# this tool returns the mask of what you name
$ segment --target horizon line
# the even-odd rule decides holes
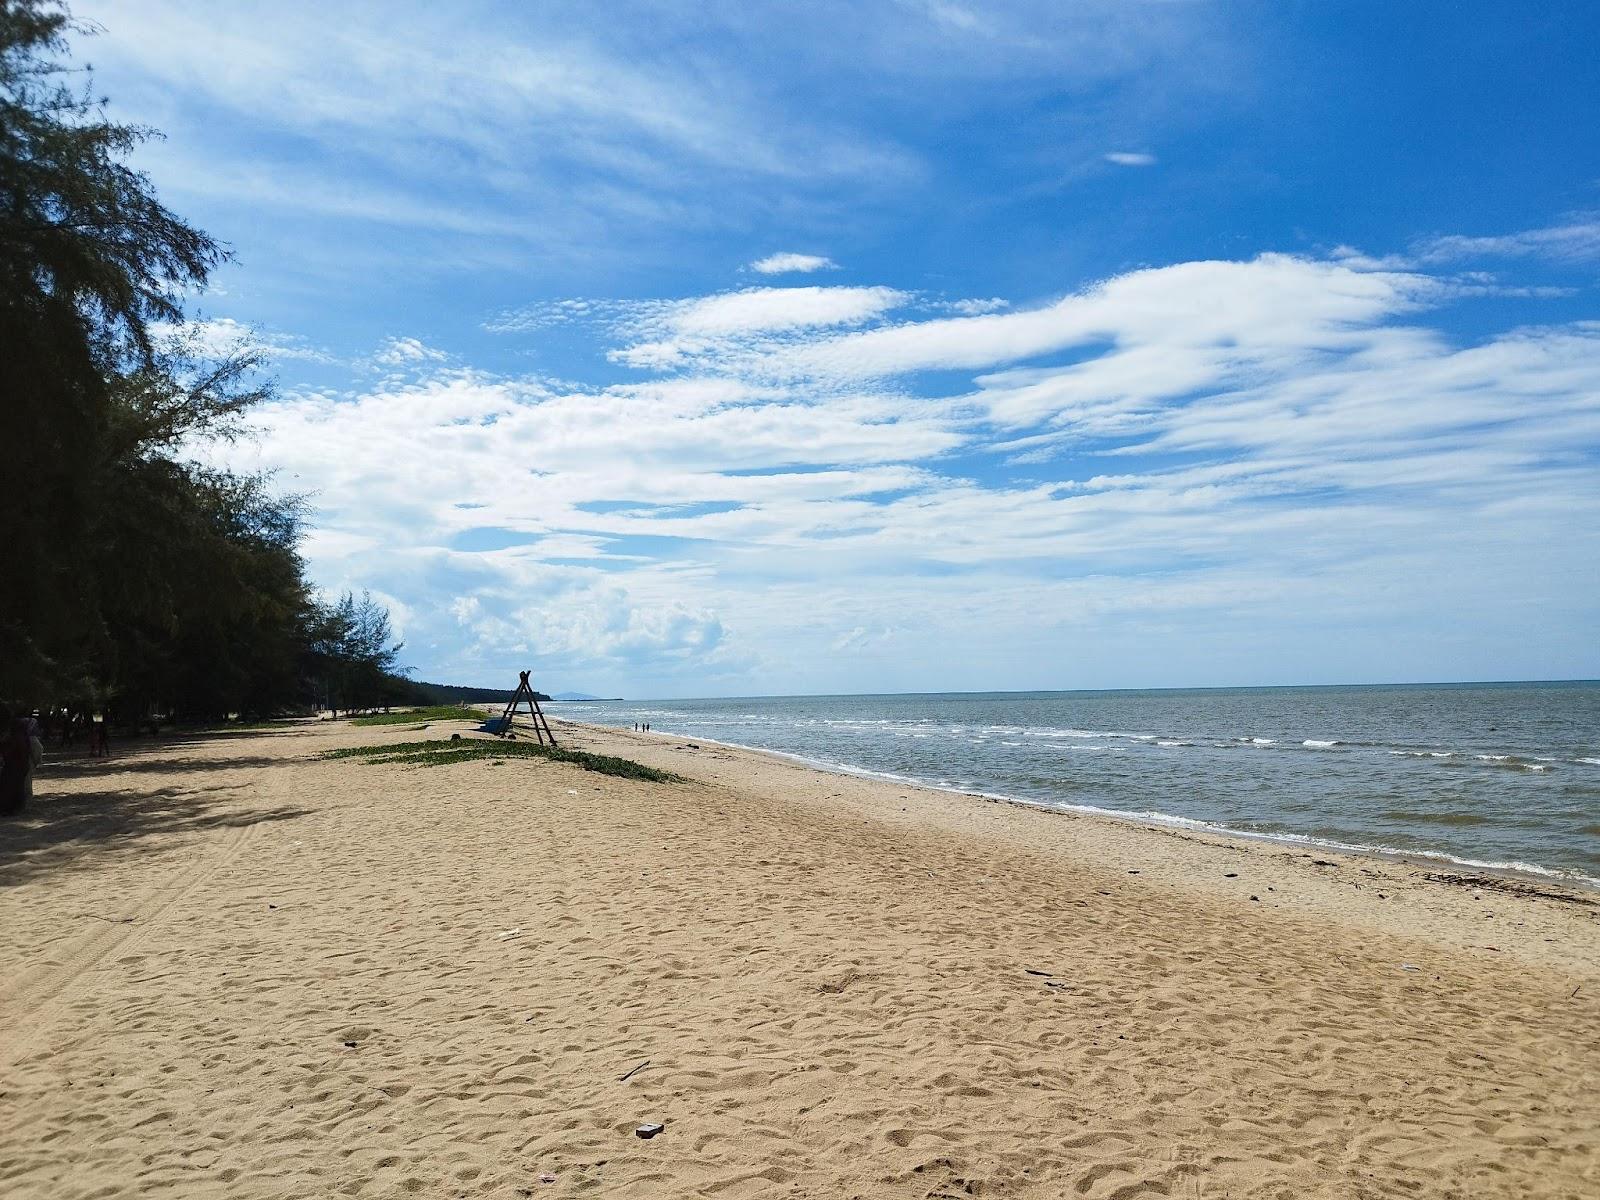
[[[1600,678],[1581,677],[1577,678],[1339,683],[1211,685],[1089,688],[964,689],[942,691],[925,691],[786,693],[618,697],[614,699],[631,702],[661,702],[699,700],[740,700],[853,698],[912,696],[952,696],[1131,693],[1136,692],[1157,692],[1299,690],[1342,688],[1451,688],[1586,685],[1600,685]]]

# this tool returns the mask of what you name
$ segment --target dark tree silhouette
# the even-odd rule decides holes
[[[201,344],[184,306],[228,255],[224,247],[162,206],[149,179],[124,160],[152,131],[110,121],[88,71],[70,66],[68,37],[89,34],[57,0],[0,0],[0,470],[6,498],[5,583],[0,589],[0,696],[30,704],[112,702],[125,720],[156,713],[199,719],[273,711],[313,700],[316,686],[336,693],[344,706],[382,703],[407,681],[391,676],[400,647],[392,645],[387,612],[367,595],[324,606],[315,600],[300,559],[301,504],[271,491],[266,480],[205,468],[183,457],[187,445],[237,434],[241,413],[270,394],[248,349],[216,356]]]

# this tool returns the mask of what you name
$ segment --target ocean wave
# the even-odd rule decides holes
[[[1525,859],[1526,851],[1495,855],[1489,845],[1482,848],[1490,853],[1471,854],[1472,847],[1455,846],[1456,853],[1437,848],[1423,849],[1389,845],[1380,837],[1364,841],[1360,834],[1329,837],[1272,828],[1242,828],[1224,819],[1203,820],[1157,809],[1123,809],[1075,802],[1062,795],[1073,775],[1052,776],[1047,769],[1036,781],[993,781],[1003,788],[1020,785],[1028,790],[1040,789],[1027,797],[1004,791],[982,790],[982,783],[954,779],[931,761],[926,772],[911,763],[894,764],[899,770],[876,770],[812,753],[799,753],[695,734],[688,735],[700,740],[756,750],[829,771],[1022,804],[1052,810],[1077,811],[1145,824],[1211,832],[1227,836],[1255,838],[1267,842],[1324,847],[1331,850],[1395,856],[1442,863],[1468,869],[1510,871],[1600,888],[1600,879],[1583,873],[1582,869],[1548,867]],[[1178,736],[1124,735],[1120,744],[1091,738],[1111,739],[1120,736],[1114,732],[1079,729],[1026,730],[1017,726],[1019,737],[1035,739],[1001,743],[1025,751],[1016,759],[1027,760],[1029,750],[1052,746],[1066,754],[1085,753],[1136,756],[1138,745],[1151,745],[1166,749],[1191,745]],[[1378,742],[1371,747],[1401,757],[1440,761],[1462,770],[1509,770],[1542,772],[1548,769],[1544,764],[1514,755],[1478,757],[1468,750],[1393,748]],[[1468,826],[1476,824],[1463,808],[1452,806],[1435,819],[1422,812],[1386,813],[1392,819],[1414,821],[1423,827]],[[1200,738],[1201,755],[1211,747],[1248,750],[1259,743],[1248,739],[1210,742]],[[1326,749],[1304,745],[1307,741],[1335,739],[1299,739],[1278,749],[1286,751]],[[1559,760],[1600,766],[1600,757],[1570,755]],[[1133,778],[1125,773],[1102,776],[1109,781]],[[1169,756],[1175,770],[1187,756]],[[666,710],[644,710],[667,717]],[[1354,741],[1337,741],[1339,745],[1356,746]],[[831,749],[836,753],[844,752],[843,746]],[[1100,762],[1117,762],[1110,756]],[[1501,823],[1493,820],[1484,823],[1494,826]],[[980,729],[984,726],[976,724],[967,728]]]
[[[1304,739],[1300,745],[1310,748],[1330,748],[1342,744],[1336,740]]]

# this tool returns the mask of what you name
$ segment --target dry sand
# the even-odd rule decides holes
[[[421,1196],[1214,1197],[1600,1196],[1600,908],[1581,893],[1552,898],[1432,881],[1406,865],[1185,836],[812,771],[777,758],[663,737],[573,729],[574,741],[670,768],[693,782],[650,785],[529,759],[422,768],[315,759],[326,748],[417,737],[405,728],[355,730],[342,722],[159,743],[45,771],[32,816],[0,827],[0,1192],[7,1196]],[[646,1120],[666,1124],[653,1141],[633,1135]]]

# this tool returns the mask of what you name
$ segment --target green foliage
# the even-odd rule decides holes
[[[304,601],[293,538],[236,537],[228,525],[293,524],[294,509],[265,495],[257,481],[233,479],[179,463],[170,454],[185,438],[229,433],[236,415],[263,393],[247,383],[256,363],[248,354],[200,364],[192,341],[167,332],[182,321],[181,301],[226,257],[221,246],[162,207],[147,178],[121,161],[150,132],[108,121],[84,73],[63,64],[68,32],[78,32],[63,5],[47,0],[0,0],[0,394],[6,398],[4,451],[9,567],[7,583],[0,591],[0,693],[43,700],[100,699],[165,668],[171,629],[192,628],[181,588],[221,581],[212,606],[256,605],[233,625],[276,624],[259,610],[256,594],[264,579],[285,578],[274,601],[291,610]]]
[[[500,689],[438,684],[415,680],[412,685],[419,696],[415,703],[439,705],[461,702],[503,705],[511,700],[514,693],[514,689]],[[534,696],[541,701],[550,700],[549,696],[536,692]]]
[[[307,665],[315,683],[320,707],[338,710],[367,709],[415,702],[406,680],[395,678],[394,669],[403,644],[391,643],[392,633],[388,612],[365,591],[359,601],[348,591],[335,604],[315,606],[308,629]]]
[[[397,763],[424,766],[439,766],[482,759],[537,758],[579,766],[586,770],[609,775],[654,782],[683,782],[680,776],[617,757],[542,745],[536,742],[464,738],[460,740],[434,740],[348,748],[330,751],[320,756],[326,759],[360,758],[369,764]]]
[[[364,727],[415,723],[420,721],[463,720],[482,721],[482,713],[454,706],[430,706],[402,711],[358,717],[351,720],[352,725]]]

